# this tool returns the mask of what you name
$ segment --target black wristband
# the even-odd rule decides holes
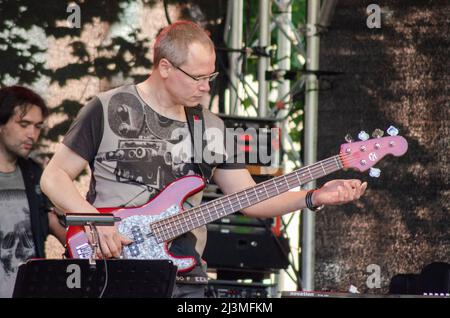
[[[306,195],[305,198],[306,207],[310,210],[314,212],[318,211],[324,208],[324,205],[323,205],[316,207],[313,205],[312,198],[313,193],[317,190],[315,189],[311,189],[313,190],[309,190]]]

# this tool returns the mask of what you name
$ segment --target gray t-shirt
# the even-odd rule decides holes
[[[140,98],[135,85],[126,85],[100,94],[83,107],[62,142],[90,163],[92,174],[87,200],[96,207],[126,207],[143,205],[159,193],[165,187],[177,179],[189,175],[200,175],[198,165],[193,162],[193,151],[191,137],[187,123],[169,119],[157,113]],[[177,237],[171,244],[170,250],[173,254],[181,256],[193,256],[197,261],[197,267],[185,276],[206,278],[206,272],[200,268],[201,258],[206,242],[206,225]],[[205,127],[223,129],[223,121],[205,109],[204,116]],[[225,169],[241,169],[246,167],[242,164],[223,163],[218,166]],[[186,208],[201,202],[201,192],[187,200],[189,203]]]
[[[30,211],[21,170],[18,167],[13,173],[0,173],[0,298],[12,297],[16,277],[19,265],[31,258],[35,257],[35,248],[32,235],[30,216]]]

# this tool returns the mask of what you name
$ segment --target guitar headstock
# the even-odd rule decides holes
[[[408,146],[406,139],[400,136],[397,136],[398,130],[391,126],[387,131],[391,136],[381,137],[383,133],[379,128],[373,134],[374,138],[370,139],[368,134],[363,131],[358,134],[360,141],[356,142],[349,142],[341,145],[340,152],[340,157],[345,169],[346,168],[352,168],[362,172],[370,169],[371,176],[375,177],[379,177],[380,170],[372,167],[380,160],[387,155],[401,156],[406,153]],[[350,141],[350,137],[346,137],[346,141]]]

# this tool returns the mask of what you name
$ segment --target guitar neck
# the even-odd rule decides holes
[[[158,226],[166,226],[172,229],[164,232],[158,239],[161,241],[169,241],[185,233],[223,217],[261,202],[288,191],[289,190],[327,175],[344,168],[340,155],[337,155],[318,162],[306,167],[300,168],[288,174],[270,179],[256,185],[233,194],[227,195],[204,204],[187,210],[174,216],[158,221]]]

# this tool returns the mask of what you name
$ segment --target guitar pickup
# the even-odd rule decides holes
[[[140,255],[140,250],[137,244],[133,243],[125,247],[128,248],[129,252],[131,256],[135,257],[139,255]]]
[[[131,228],[131,232],[134,242],[137,244],[144,243],[145,241],[144,235],[143,234],[139,226],[134,226]]]

